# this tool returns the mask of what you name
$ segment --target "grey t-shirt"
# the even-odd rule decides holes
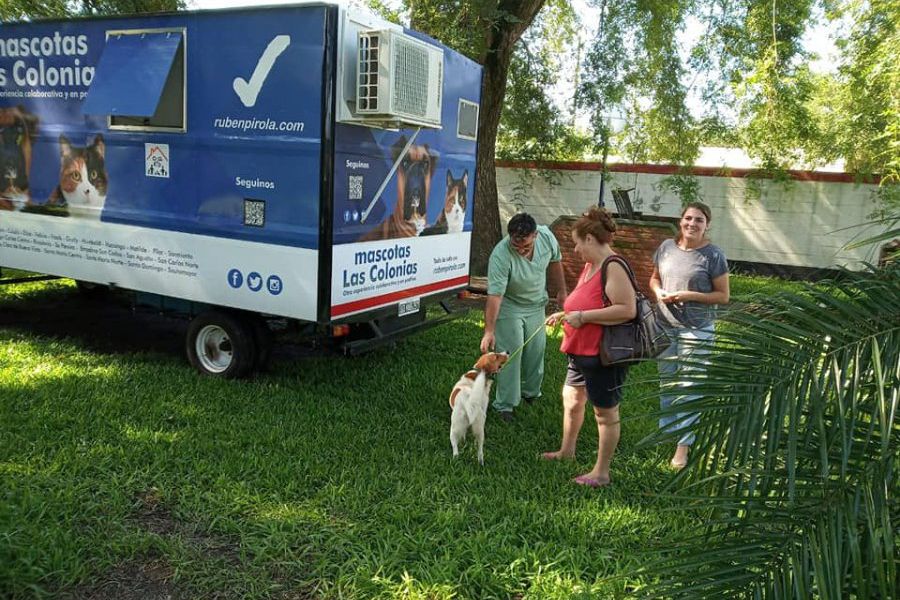
[[[721,249],[711,243],[697,249],[683,250],[670,238],[661,244],[654,254],[653,259],[661,279],[661,285],[664,290],[673,292],[687,290],[707,293],[713,291],[712,280],[728,272],[726,257]],[[659,304],[661,311],[671,325],[678,327],[697,328],[705,327],[713,321],[717,305],[711,305],[694,302]]]

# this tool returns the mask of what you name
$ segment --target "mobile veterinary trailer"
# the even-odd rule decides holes
[[[0,25],[0,265],[130,291],[137,302],[191,316],[186,346],[190,361],[202,372],[228,377],[244,376],[266,359],[270,320],[300,324],[310,336],[345,334],[349,350],[428,326],[425,307],[468,285],[474,178],[481,67],[424,35],[331,4],[305,5]]]

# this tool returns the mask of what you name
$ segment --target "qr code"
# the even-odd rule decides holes
[[[348,188],[349,194],[349,200],[361,200],[363,196],[363,176],[359,175],[350,175],[349,178]]]
[[[261,200],[257,200],[245,199],[244,204],[244,225],[250,226],[261,227],[265,226],[265,201]]]

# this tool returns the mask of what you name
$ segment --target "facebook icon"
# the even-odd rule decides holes
[[[236,269],[231,269],[228,273],[228,282],[231,287],[236,289],[241,287],[243,283],[243,276],[240,270]]]

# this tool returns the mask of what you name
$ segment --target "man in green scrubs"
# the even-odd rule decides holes
[[[545,226],[538,227],[533,217],[525,213],[518,213],[510,221],[507,228],[508,236],[499,242],[492,252],[489,263],[484,335],[481,341],[481,352],[498,351],[514,352],[536,331],[538,332],[524,348],[521,354],[506,364],[497,376],[494,406],[504,421],[512,421],[513,412],[522,399],[529,401],[540,397],[543,377],[546,334],[543,324],[545,319],[545,308],[548,301],[547,278],[557,293],[556,302],[562,307],[567,294],[561,260],[560,247],[553,233]]]

